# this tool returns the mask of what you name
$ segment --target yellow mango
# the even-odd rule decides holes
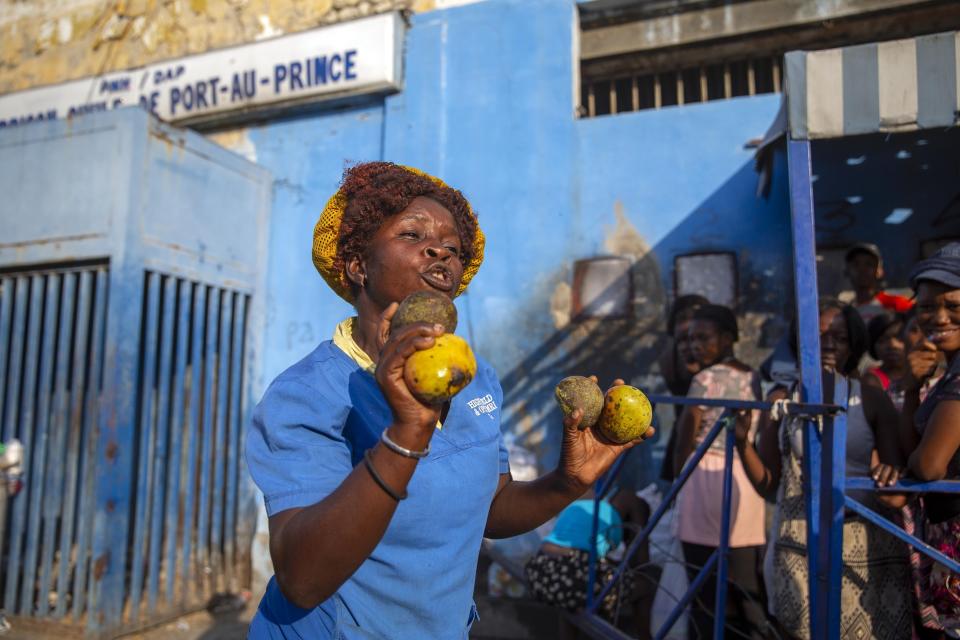
[[[425,350],[418,350],[405,361],[404,378],[408,388],[422,402],[429,405],[439,405],[449,400],[470,383],[476,374],[477,367],[476,360],[467,342],[458,336],[448,333],[437,337],[434,346]]]
[[[644,393],[635,387],[627,385],[621,385],[610,388],[605,394],[604,403],[597,426],[600,431],[607,439],[619,444],[627,443],[643,435],[651,425],[652,419],[652,406]]]

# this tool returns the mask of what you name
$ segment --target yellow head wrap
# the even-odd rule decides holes
[[[348,280],[344,271],[335,269],[335,264],[341,224],[347,203],[347,196],[339,189],[328,201],[317,222],[314,229],[312,252],[313,261],[317,270],[334,292],[349,303],[354,303],[354,297]],[[465,265],[460,285],[456,295],[461,295],[478,270],[483,260],[485,238],[478,224],[473,244],[474,254],[470,262]],[[403,169],[427,178],[440,187],[448,187],[443,181],[415,168],[400,165]],[[476,218],[468,202],[468,211]]]

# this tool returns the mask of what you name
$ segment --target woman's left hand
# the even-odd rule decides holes
[[[651,425],[641,437],[624,444],[614,444],[602,437],[595,427],[581,430],[579,426],[582,416],[582,411],[577,409],[563,421],[564,431],[558,470],[578,488],[585,490],[607,471],[620,454],[654,435],[655,430]],[[612,386],[624,385],[623,379],[616,379]],[[591,376],[591,380],[597,381],[596,376]]]

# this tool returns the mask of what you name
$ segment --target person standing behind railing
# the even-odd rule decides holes
[[[906,368],[906,354],[903,336],[905,325],[905,317],[899,314],[881,313],[872,318],[867,325],[869,337],[869,353],[872,358],[880,362],[879,366],[868,370],[862,378],[863,383],[878,386],[884,390],[891,399],[898,411],[902,408],[904,395],[902,383]]]
[[[732,471],[732,490],[728,566],[730,587],[727,592],[726,625],[748,638],[763,638],[766,625],[760,574],[765,539],[764,522],[764,501],[752,487],[736,454]],[[748,366],[736,359],[733,349],[738,337],[736,318],[729,308],[717,305],[706,305],[697,310],[689,330],[690,347],[702,370],[694,376],[687,397],[694,398],[757,400],[761,394],[759,376]],[[691,582],[719,545],[723,510],[723,478],[725,459],[722,438],[717,438],[678,495],[679,533]],[[675,469],[679,470],[724,411],[722,407],[689,406],[684,409],[677,426],[677,444],[674,461]],[[704,582],[691,614],[690,637],[705,640],[713,637],[716,572]]]
[[[805,640],[809,639],[809,594],[805,499],[801,474],[804,420],[795,416],[774,421],[765,411],[761,416],[757,446],[750,434],[751,411],[737,414],[736,445],[747,475],[758,492],[769,498],[776,497],[776,509],[771,542],[767,549],[764,571],[771,612],[785,636]],[[910,576],[906,547],[896,539],[850,513],[844,521],[840,637],[846,640],[866,638],[911,638],[912,628],[912,604],[908,588]],[[878,387],[863,385],[856,379],[848,379],[847,443],[846,456],[847,476],[868,476],[883,461],[890,469],[903,462],[897,439],[897,414],[889,397]],[[853,308],[828,299],[820,303],[819,320],[824,401],[833,404],[836,377],[854,374],[868,341],[863,321]],[[888,507],[900,508],[906,501],[901,495],[886,495],[878,499],[872,491],[853,496],[877,510],[878,500]],[[788,399],[799,401],[799,391],[777,386],[767,398],[772,402]],[[796,358],[797,349],[795,337],[790,345]],[[795,323],[790,334],[796,336]]]
[[[901,436],[911,452],[908,461],[909,472],[924,481],[960,478],[960,336],[960,243],[951,243],[914,267],[909,281],[916,294],[916,321],[925,338],[909,351],[904,403],[901,419]],[[913,561],[922,622],[925,627],[944,632],[951,638],[960,637],[960,577],[935,564],[925,556],[913,554]],[[925,494],[922,499],[922,537],[929,544],[954,559],[960,559],[960,494]],[[941,355],[946,357],[947,371],[920,403],[923,386],[937,371]]]
[[[692,355],[689,342],[689,326],[697,309],[710,303],[705,297],[694,294],[677,297],[671,309],[666,326],[669,337],[658,362],[663,379],[670,393],[675,396],[686,396],[694,375],[701,370],[701,366]],[[660,475],[661,479],[671,483],[675,478],[680,468],[674,468],[674,454],[676,446],[677,429],[675,424],[666,443]],[[682,406],[675,404],[676,418],[680,417]]]

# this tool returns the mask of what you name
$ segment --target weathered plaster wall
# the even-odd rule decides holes
[[[245,43],[392,10],[427,11],[451,2],[442,0],[262,0],[40,0],[33,2],[18,0],[0,0],[0,94],[144,65],[155,62]]]

